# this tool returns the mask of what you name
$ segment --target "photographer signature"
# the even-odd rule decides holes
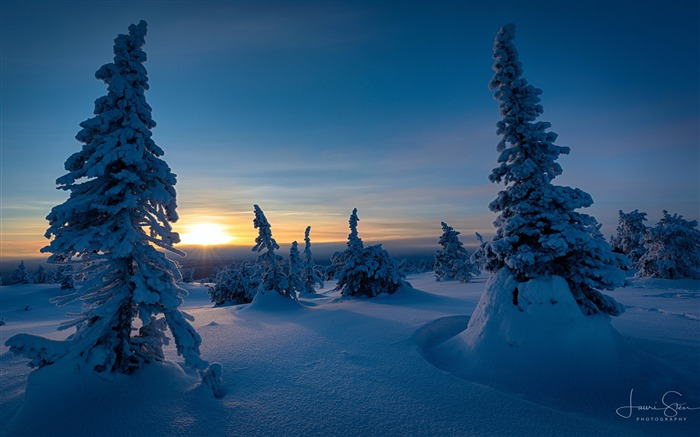
[[[682,397],[682,394],[676,391],[668,391],[662,396],[661,400],[662,406],[652,405],[634,405],[633,398],[633,393],[634,389],[631,389],[630,392],[628,405],[622,406],[616,409],[616,413],[621,417],[627,419],[631,418],[634,411],[663,411],[664,417],[676,417],[679,411],[685,411],[700,410],[700,407],[691,407],[686,405],[686,403],[673,402],[674,396]]]

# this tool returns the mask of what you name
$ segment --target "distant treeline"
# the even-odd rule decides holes
[[[29,284],[60,284],[65,281],[65,266],[51,267],[34,259],[26,263],[22,260],[19,264],[11,265],[7,261],[0,272],[0,285]],[[190,259],[186,258],[179,262],[183,280],[188,282],[199,281],[209,282],[216,271],[230,265],[250,260],[252,256],[243,256],[231,252],[229,256],[222,256],[207,260],[200,257]],[[401,269],[407,274],[420,273],[433,270],[434,255],[424,252],[411,254],[397,260]],[[320,268],[331,266],[330,258],[316,261]],[[74,279],[81,280],[79,276],[73,275]]]

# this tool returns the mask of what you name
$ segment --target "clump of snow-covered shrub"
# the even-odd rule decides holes
[[[246,262],[242,262],[238,265],[234,263],[222,269],[215,271],[213,275],[212,285],[206,285],[211,301],[217,306],[251,303],[260,284],[255,276],[256,270],[256,265]]]

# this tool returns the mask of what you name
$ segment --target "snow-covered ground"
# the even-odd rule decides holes
[[[466,372],[453,371],[442,347],[464,331],[485,288],[486,276],[469,283],[435,282],[432,272],[408,277],[413,287],[372,299],[345,298],[327,288],[316,296],[300,298],[300,305],[268,299],[248,305],[212,308],[204,285],[185,284],[190,293],[184,307],[196,318],[194,325],[203,338],[202,358],[223,364],[226,395],[220,400],[199,384],[197,377],[182,370],[172,347],[169,351],[170,362],[147,366],[134,375],[104,380],[88,372],[78,373],[67,364],[58,363],[32,373],[24,359],[13,357],[4,345],[0,348],[0,432],[2,436],[31,435],[111,436],[338,435],[442,436],[489,435],[585,435],[700,435],[700,413],[700,403],[700,281],[635,280],[632,286],[609,293],[628,308],[624,315],[611,320],[626,351],[642,359],[647,380],[612,382],[602,374],[605,386],[590,390],[562,377],[571,373],[520,372],[516,387],[473,378]],[[60,339],[71,333],[55,331],[57,326],[74,307],[56,308],[47,301],[61,291],[50,285],[15,285],[0,288],[0,316],[7,323],[0,327],[2,344],[13,334],[24,332]],[[521,369],[514,363],[511,370],[516,376]],[[497,368],[509,369],[508,363],[498,363]],[[619,375],[624,369],[610,369]],[[546,359],[556,361],[556,353]]]

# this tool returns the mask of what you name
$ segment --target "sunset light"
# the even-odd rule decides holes
[[[445,436],[700,436],[700,70],[700,0],[506,1],[433,0],[351,1],[304,0],[230,1],[198,0],[0,1],[0,436],[148,437],[152,435]]]
[[[230,243],[235,239],[233,236],[227,234],[223,226],[217,224],[205,223],[200,224],[196,224],[189,227],[189,231],[181,234],[181,242],[185,245],[199,245],[203,246],[218,245],[222,245]]]

